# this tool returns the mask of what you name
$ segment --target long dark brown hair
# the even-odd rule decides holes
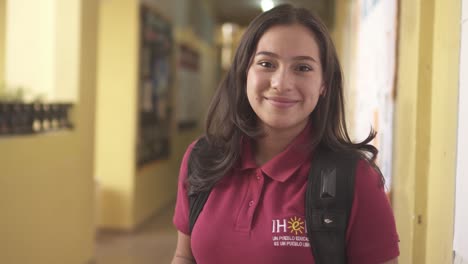
[[[189,195],[208,190],[228,172],[239,158],[241,150],[241,143],[242,137],[257,138],[263,135],[263,131],[257,124],[257,116],[249,104],[246,93],[246,83],[248,70],[259,40],[265,32],[273,26],[299,24],[309,29],[313,34],[318,43],[325,87],[325,94],[321,96],[315,109],[310,115],[313,129],[311,144],[312,149],[318,147],[334,151],[341,151],[352,152],[369,161],[371,165],[378,170],[375,161],[378,150],[368,143],[377,135],[373,130],[363,142],[353,143],[350,138],[346,126],[343,93],[343,81],[341,68],[333,42],[325,25],[318,17],[306,9],[293,7],[287,4],[278,6],[257,16],[248,26],[241,40],[233,60],[232,65],[219,86],[211,102],[206,119],[205,136],[207,143],[193,149],[189,165]]]

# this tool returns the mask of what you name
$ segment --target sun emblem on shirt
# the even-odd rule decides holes
[[[298,235],[298,233],[302,234],[304,230],[304,223],[301,218],[296,217],[292,217],[288,222],[289,226],[288,225],[288,229],[290,229],[290,232],[296,234],[294,235]]]

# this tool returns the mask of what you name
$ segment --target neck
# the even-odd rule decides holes
[[[302,131],[305,127],[299,127],[292,129],[287,129],[280,131],[269,128],[265,128],[266,135],[256,140],[255,145],[255,159],[258,165],[260,166],[267,162],[280,153],[286,149],[290,144]]]

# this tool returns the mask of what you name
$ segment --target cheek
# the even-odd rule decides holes
[[[270,79],[271,77],[269,73],[262,72],[260,71],[256,71],[255,69],[251,69],[248,71],[247,78],[247,85],[248,85],[252,88],[259,90],[260,89],[264,89],[268,87],[270,83]]]
[[[260,103],[260,98],[258,94],[254,91],[250,89],[247,89],[247,94],[246,92],[248,102],[251,107],[255,111]]]
[[[248,77],[247,79],[246,88],[245,87],[246,91],[247,98],[248,100],[250,105],[252,106],[256,99],[254,85],[252,83],[252,79]]]
[[[249,73],[247,77],[246,88],[246,92],[250,102],[252,103],[252,100],[258,100],[259,93],[258,95],[258,93],[260,88],[259,88],[261,84],[260,79],[256,74],[252,73],[249,70]]]
[[[320,98],[322,90],[319,85],[320,84],[315,84],[311,86],[309,82],[309,85],[302,86],[305,88],[302,90],[302,94],[306,99],[306,104],[310,107],[312,107],[312,105],[315,109],[315,106]]]

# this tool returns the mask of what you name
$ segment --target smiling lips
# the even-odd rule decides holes
[[[300,101],[297,100],[280,97],[264,97],[269,103],[276,107],[281,108],[288,108],[293,106]]]

